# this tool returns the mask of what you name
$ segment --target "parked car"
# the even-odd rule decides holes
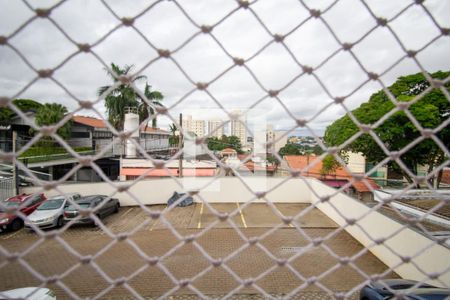
[[[33,287],[26,287],[24,288],[20,288],[12,290],[4,291],[0,291],[0,299],[18,299],[39,300],[56,300],[56,297],[53,291],[47,288]]]
[[[171,197],[169,199],[167,203],[168,207],[172,205],[181,198],[184,197],[184,199],[177,204],[177,206],[182,207],[184,207],[192,205],[194,202],[192,197],[191,196],[187,196],[187,198],[185,193],[179,193],[175,191]]]
[[[427,284],[421,282],[415,289],[410,289],[418,283],[417,281],[401,279],[388,279],[378,281],[365,286],[363,288],[360,293],[360,300],[377,300],[396,299],[396,295],[392,292],[404,292],[405,294],[402,299],[413,300],[442,300],[447,299],[450,295],[450,289],[440,288]]]
[[[119,212],[120,204],[117,198],[110,198],[105,195],[92,195],[90,196],[86,196],[77,201],[77,205],[83,209],[92,209],[96,208],[103,203],[104,204],[95,211],[95,215],[100,219],[101,219],[110,214]],[[76,219],[79,214],[78,208],[74,205],[69,205],[64,211],[64,222],[66,223],[75,220],[74,223],[81,224],[86,224],[97,225],[93,219],[89,216],[83,217]]]
[[[12,197],[7,199],[2,202],[2,206],[0,206],[0,232],[9,229],[15,231],[19,229],[23,226],[23,220],[18,216],[12,213],[6,212],[2,207],[20,207],[20,210],[23,214],[28,215],[35,211],[36,208],[46,200],[45,194],[41,193],[39,194],[23,194]]]
[[[33,213],[28,216],[28,219],[25,223],[25,227],[32,230],[31,224],[35,224],[34,225],[44,229],[45,228],[62,227],[64,224],[64,209],[70,205],[70,203],[80,200],[81,195],[77,193],[69,193],[71,194],[66,194],[49,198],[44,202],[40,205],[37,208]]]

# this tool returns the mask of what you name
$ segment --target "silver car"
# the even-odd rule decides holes
[[[70,200],[73,202],[77,201],[81,198],[80,194],[76,193],[72,193],[63,195],[52,197],[48,199],[39,206],[33,213],[28,216],[28,219],[25,223],[25,228],[32,229],[31,223],[42,229],[46,228],[61,227],[64,225],[64,209],[70,205]]]

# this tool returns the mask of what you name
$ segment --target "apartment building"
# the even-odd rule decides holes
[[[245,116],[240,112],[242,111],[234,111],[233,114],[238,115],[238,119],[234,120],[231,121],[231,135],[239,137],[242,146],[247,144],[247,139],[246,128],[245,123],[246,125],[246,120]]]
[[[215,137],[220,138],[224,135],[224,129],[222,126],[221,128],[222,122],[221,120],[208,120],[208,133],[211,137]]]
[[[266,136],[266,141],[267,143],[271,143],[271,145],[267,147],[267,153],[278,153],[279,150],[287,144],[288,138],[285,131],[274,131],[273,126],[274,125],[267,125]]]
[[[182,125],[184,131],[193,133],[198,137],[203,137],[205,134],[205,121],[203,120],[194,120],[191,115],[187,115],[185,116],[187,117],[183,118]]]

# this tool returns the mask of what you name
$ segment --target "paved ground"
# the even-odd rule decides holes
[[[175,292],[174,299],[196,299],[195,290],[214,298],[224,296],[233,291],[237,294],[233,299],[260,299],[262,291],[270,295],[281,296],[298,291],[293,299],[328,299],[322,289],[328,289],[333,292],[348,291],[365,280],[364,274],[381,274],[388,268],[371,254],[366,252],[363,247],[346,232],[340,231],[335,223],[316,209],[311,210],[307,204],[278,204],[273,207],[263,204],[244,205],[235,203],[231,204],[197,205],[184,208],[175,208],[164,213],[165,217],[154,220],[140,207],[122,208],[118,214],[106,217],[105,224],[114,234],[128,232],[132,234],[121,242],[115,242],[100,228],[80,226],[70,228],[60,235],[61,239],[42,239],[36,234],[23,230],[13,233],[0,233],[0,290],[39,285],[41,281],[35,278],[24,265],[28,265],[32,270],[46,277],[65,274],[60,282],[48,284],[60,299],[71,298],[62,286],[81,297],[93,297],[100,294],[102,299],[136,299],[131,290],[149,299],[162,295],[176,286],[172,280],[192,279],[192,284]],[[293,216],[302,213],[302,217],[294,221],[295,226],[284,225],[252,246],[248,246],[244,239],[261,236],[278,224],[282,224],[280,215]],[[7,261],[4,252],[17,253],[25,251],[33,246],[34,250],[26,253],[21,260]],[[350,257],[361,253],[352,265],[340,265],[335,256]],[[238,283],[236,276],[243,279],[255,278],[255,285],[242,287]],[[82,256],[94,255],[93,264],[82,264],[74,252]],[[114,280],[126,277],[127,284],[114,287],[107,283],[109,278]],[[163,257],[156,266],[146,262],[142,256]],[[205,252],[213,259],[221,259],[225,263],[215,267],[205,258]],[[194,242],[182,242],[174,233],[180,236],[198,235]],[[214,211],[223,215],[229,212],[231,221],[221,221],[215,216]],[[313,247],[309,239],[328,238],[323,244]],[[276,260],[293,258],[288,265],[278,266]],[[304,278],[318,278],[318,284],[306,284]],[[163,210],[165,206],[147,207],[154,211]],[[260,275],[273,267],[273,271],[264,276]],[[99,294],[109,287],[107,293]],[[389,273],[388,277],[397,276]]]

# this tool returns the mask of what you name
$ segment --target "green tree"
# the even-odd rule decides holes
[[[140,100],[139,108],[138,110],[140,122],[141,123],[149,117],[155,115],[155,110],[152,106],[150,106],[143,98],[138,95],[137,95]],[[144,94],[148,101],[155,106],[161,106],[163,105],[159,102],[163,100],[163,96],[161,92],[152,90],[150,85],[146,83],[144,91]],[[157,120],[156,116],[154,116],[152,120],[152,127],[155,128],[157,127]],[[146,127],[145,130],[147,128],[147,124],[146,123]]]
[[[11,102],[17,107],[17,108],[23,112],[25,112],[32,111],[36,113],[42,105],[38,102],[34,100],[28,99],[16,99]],[[11,119],[15,116],[16,116],[16,113],[8,107],[2,107],[4,108],[0,108],[0,124],[3,125],[8,125],[11,123]]]
[[[318,145],[315,145],[312,150],[313,153],[317,156],[321,155],[323,153],[323,149]]]
[[[126,107],[134,107],[138,108],[139,117],[141,122],[155,113],[154,109],[146,102],[142,98],[129,84],[124,83],[117,84],[119,83],[121,76],[129,75],[134,65],[126,65],[122,68],[111,62],[111,69],[113,73],[107,70],[107,74],[111,77],[113,83],[118,85],[110,91],[111,86],[102,86],[98,91],[98,96],[103,96],[109,91],[105,98],[105,105],[108,116],[108,120],[117,130],[123,130],[125,110]],[[151,103],[162,106],[160,102],[163,98],[162,94],[158,91],[152,91],[151,86],[146,83],[144,94]],[[133,82],[141,81],[146,79],[146,76],[141,75],[133,78]],[[156,118],[154,118],[151,123],[156,127]]]
[[[243,153],[242,148],[239,137],[235,136],[229,136],[223,135],[220,139],[216,137],[210,137],[206,139],[208,148],[209,149],[213,151],[221,151],[226,148],[231,148],[237,151],[237,153],[241,154]]]
[[[400,151],[414,140],[418,138],[421,134],[404,111],[400,111],[393,114],[378,127],[374,131],[389,151]],[[450,110],[450,104],[441,90],[434,89],[427,93],[418,101],[409,106],[408,110],[423,128],[433,129],[445,122]],[[413,174],[417,174],[417,165],[428,165],[430,171],[445,161],[445,154],[432,139],[427,138],[410,149],[400,157],[403,162]],[[396,107],[390,100],[384,91],[380,90],[372,95],[368,102],[362,104],[351,112],[361,124],[373,124]],[[392,85],[388,89],[399,102],[409,102],[431,85],[421,73],[401,77]],[[327,127],[324,137],[327,146],[339,146],[360,130],[347,114]],[[368,163],[377,163],[383,160],[387,155],[369,134],[363,134],[344,149],[363,153]],[[450,129],[448,125],[435,134],[445,146],[450,144]],[[411,177],[395,162],[390,161],[388,167],[392,170],[403,175],[409,182],[413,182]],[[435,79],[443,80],[450,76],[450,72],[443,72],[439,71],[429,75]],[[448,91],[450,85],[447,81],[443,87]]]
[[[280,161],[276,158],[277,157],[271,154],[270,154],[268,155],[267,155],[266,159],[268,162],[273,164],[277,166],[277,168],[280,164]]]
[[[287,143],[284,147],[280,148],[279,153],[280,156],[282,157],[286,155],[301,155],[299,147],[295,144],[291,143]]]
[[[237,151],[237,153],[241,154],[243,153],[242,148],[241,141],[240,143],[240,138],[236,136],[229,136],[227,139],[226,147],[229,147]]]
[[[67,108],[61,104],[55,103],[47,103],[42,105],[37,112],[35,117],[35,121],[38,126],[45,126],[52,125],[56,124],[61,121],[68,112]],[[57,134],[64,139],[70,138],[71,133],[71,125],[72,125],[71,121],[67,121],[67,122],[57,130]]]
[[[320,175],[323,176],[328,175],[335,174],[336,170],[341,166],[339,162],[336,160],[334,156],[330,155],[326,155],[322,162],[322,167],[320,171]]]
[[[169,130],[170,130],[172,134],[169,138],[169,145],[174,146],[178,146],[179,142],[179,138],[180,137],[176,136],[177,129],[178,130],[175,124],[174,123],[170,125],[169,126]]]
[[[220,151],[224,149],[225,147],[224,145],[219,138],[215,137],[210,137],[206,139],[207,146],[209,150],[214,151]]]

